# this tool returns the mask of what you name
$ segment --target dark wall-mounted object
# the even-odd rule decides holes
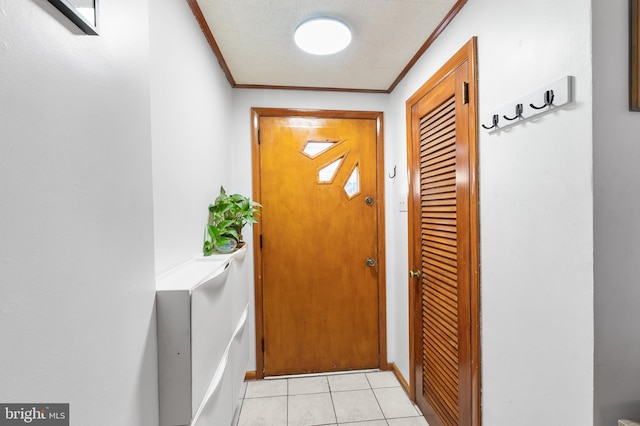
[[[490,134],[502,131],[514,126],[530,122],[534,118],[539,118],[542,116],[564,108],[570,108],[574,103],[573,97],[574,89],[574,76],[567,75],[555,81],[549,83],[525,95],[515,99],[502,107],[493,111],[490,115],[485,116],[481,123],[482,128],[488,130]]]
[[[629,41],[630,55],[630,68],[629,83],[630,87],[629,100],[629,109],[632,111],[640,111],[640,0],[630,0],[629,6],[630,14],[630,37]]]
[[[499,120],[499,116],[498,114],[494,114],[492,115],[491,126],[488,126],[484,124],[482,124],[482,127],[488,130],[495,129],[493,128],[498,128]]]
[[[98,35],[98,24],[99,10],[98,6],[99,0],[50,0],[48,1],[88,35]]]

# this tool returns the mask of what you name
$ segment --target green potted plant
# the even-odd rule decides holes
[[[256,208],[261,206],[261,205],[240,194],[227,194],[223,186],[221,186],[219,196],[215,199],[214,203],[209,205],[209,216],[203,249],[203,254],[206,256],[213,254],[214,249],[223,252],[230,252],[234,250],[242,238],[241,233],[243,227],[248,224],[258,223],[255,215],[261,212]]]

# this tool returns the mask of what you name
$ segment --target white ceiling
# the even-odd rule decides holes
[[[264,86],[376,91],[390,91],[423,48],[432,35],[442,30],[443,25],[465,2],[460,0],[190,0],[197,18],[200,11],[205,20],[199,19],[204,32],[210,36],[209,41],[223,66],[229,80],[235,87]],[[333,55],[317,56],[306,53],[296,47],[293,38],[294,30],[301,21],[317,16],[327,16],[341,19],[351,28],[353,36],[352,43],[343,51]]]

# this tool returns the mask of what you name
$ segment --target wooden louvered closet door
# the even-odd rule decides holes
[[[432,426],[441,425],[453,426],[479,424],[479,420],[474,415],[473,373],[477,366],[478,343],[473,331],[478,321],[472,317],[477,313],[477,281],[473,279],[473,271],[477,271],[477,249],[471,249],[477,242],[475,211],[472,201],[475,195],[475,161],[471,160],[475,153],[469,117],[468,79],[469,67],[467,62],[458,65],[413,103],[408,102],[411,125],[410,163],[412,168],[411,197],[410,201],[411,223],[410,242],[413,248],[410,268],[421,273],[412,280],[413,324],[413,369],[416,401]]]

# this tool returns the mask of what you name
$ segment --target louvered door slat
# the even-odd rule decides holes
[[[422,230],[422,238],[427,239],[434,240],[437,238],[441,240],[446,244],[446,243],[451,241],[451,232],[439,231],[436,229],[424,227]]]
[[[452,147],[449,145],[452,139],[450,134],[443,134],[442,137],[434,139],[425,140],[421,152],[421,161],[427,161],[431,160],[435,158],[447,156],[452,156]],[[449,126],[445,131],[451,131],[455,126]]]
[[[450,339],[457,339],[456,335],[455,318],[452,318],[451,312],[447,312],[443,307],[431,309],[423,315],[426,324],[438,324],[437,330],[433,331]],[[436,303],[438,302],[433,299],[425,302],[429,304]]]
[[[445,149],[449,146],[448,144],[452,138],[448,132],[451,128],[445,128],[443,132],[437,135],[433,135],[421,148],[420,152],[422,156],[428,156],[436,154]]]
[[[457,374],[457,366],[452,367],[449,363],[445,365],[429,365],[426,371],[433,372],[437,372],[444,376],[444,379],[438,379],[447,395],[447,400],[454,403],[456,398]],[[424,354],[432,357],[434,356],[438,356],[438,354],[434,353],[432,348],[425,348]]]
[[[444,157],[451,156],[455,157],[455,146],[450,146],[451,139],[448,134],[446,139],[432,149],[425,149],[420,155],[420,161],[424,164],[430,164],[440,160],[440,159]]]
[[[450,265],[456,266],[458,263],[456,258],[455,253],[444,253],[439,250],[432,247],[425,247],[422,254],[428,256],[430,255],[436,257],[436,258],[441,257],[443,258],[443,261]],[[441,225],[438,229],[445,229],[449,227],[445,225]],[[429,225],[432,226],[437,226],[435,225]]]
[[[435,218],[431,218],[427,220],[424,220],[423,223],[426,227],[426,225],[433,226],[455,226],[456,222],[457,221],[449,219],[436,217]]]
[[[441,361],[440,365],[451,370],[453,372],[457,371],[457,356],[454,355],[450,347],[452,339],[457,339],[456,335],[450,329],[450,319],[445,318],[444,312],[433,310],[425,310],[423,318],[425,327],[431,331],[436,338],[429,341],[431,343],[424,349],[439,354]]]
[[[455,406],[456,390],[457,380],[455,370],[451,370],[450,368],[443,368],[440,366],[430,365],[427,369],[427,375],[433,376],[437,375],[444,376],[444,380],[438,378],[437,380],[441,385],[443,395],[447,404],[451,406]],[[429,350],[425,350],[425,354],[429,356],[435,356]]]
[[[435,128],[431,131],[427,130],[427,131],[420,133],[423,138],[428,135],[429,139],[422,148],[421,152],[433,152],[439,147],[443,148],[445,146],[441,143],[452,138],[450,134],[451,128],[455,127],[455,122],[453,117],[451,120],[442,123]]]
[[[455,391],[450,393],[446,391],[453,385],[457,385],[457,382],[447,382],[442,379],[441,369],[429,367],[425,371],[425,384],[430,380],[433,386],[425,386],[425,395],[427,399],[431,401],[432,406],[439,415],[440,419],[445,421],[447,425],[457,425],[457,415],[452,414],[456,412],[457,404],[455,397]]]
[[[433,297],[443,304],[441,304],[443,309],[449,310],[448,315],[457,315],[457,313],[450,310],[450,305],[455,302],[455,298],[452,298],[450,294],[446,294],[438,291],[435,289],[431,293]],[[451,331],[455,332],[455,324]]]
[[[427,180],[432,177],[439,176],[450,176],[451,172],[453,172],[455,177],[455,159],[452,160],[454,161],[440,162],[437,163],[431,167],[427,166],[424,166],[423,170],[430,170],[422,176]],[[442,180],[441,178],[437,180]]]
[[[448,142],[452,139],[452,136],[448,133],[441,136],[443,137],[432,139],[434,138],[429,138],[421,148],[421,155],[423,160],[429,160],[435,157],[438,157],[442,155],[445,155],[455,149],[455,147],[451,147]]]
[[[423,252],[426,249],[430,249],[439,250],[443,256],[448,257],[451,259],[456,259],[456,252],[457,248],[448,241],[444,244],[435,241],[431,238],[423,238],[422,240],[424,244]]]
[[[433,115],[426,117],[422,120],[422,124],[420,128],[420,134],[439,135],[442,131],[443,128],[455,121],[455,105],[448,104],[443,107],[445,108],[437,109]]]
[[[455,400],[456,389],[457,385],[457,366],[454,360],[447,359],[446,351],[443,351],[442,347],[437,345],[432,345],[424,347],[424,353],[429,357],[434,357],[443,358],[444,361],[438,365],[430,364],[424,368],[427,370],[436,371],[440,371],[445,377],[438,379],[438,382],[442,383],[442,386],[450,390],[451,400]]]
[[[455,198],[452,198],[450,192],[446,192],[439,194],[433,194],[430,196],[425,198],[421,203],[422,206],[451,206],[451,205],[455,206],[456,202]]]
[[[456,282],[457,278],[457,268],[452,268],[448,265],[442,264],[441,262],[437,262],[435,259],[428,257],[428,261],[426,262],[430,269],[438,273],[438,275],[443,276],[449,278],[452,282]]]
[[[444,186],[440,186],[424,187],[421,192],[421,195],[425,196],[426,195],[449,194],[447,195],[455,197],[455,190],[452,191],[451,183],[445,183]]]
[[[434,266],[453,275],[453,277],[457,276],[457,270],[456,265],[452,265],[452,262],[441,261],[442,257],[431,255],[427,255],[428,262]],[[428,233],[424,235],[429,235]]]
[[[453,117],[450,121],[444,122],[437,126],[433,131],[433,133],[429,133],[429,139],[423,148],[422,152],[433,152],[439,148],[437,147],[445,148],[443,142],[451,139],[451,134],[450,136],[451,129],[455,127],[455,122]],[[420,135],[422,136],[426,136],[426,132]]]
[[[446,188],[438,187],[440,188],[435,188],[429,191],[424,191],[422,195],[429,195],[429,199],[434,201],[441,200],[449,200],[456,199],[451,196],[455,196],[455,193],[450,192],[450,188]]]
[[[437,323],[434,318],[429,315],[425,315],[424,321],[436,330],[442,339],[447,340],[451,343],[455,342],[459,338],[452,330],[447,327],[440,327]],[[456,370],[458,366],[454,366]]]
[[[432,241],[428,241],[430,242],[425,245],[426,248],[441,249],[444,255],[445,252],[451,252],[450,254],[452,259],[456,259],[455,254],[456,250],[455,247],[453,247],[441,244],[438,244]]]
[[[445,137],[435,140],[433,145],[426,145],[422,147],[420,155],[421,155],[421,161],[430,160],[431,158],[440,156],[447,153],[446,149],[450,148],[451,138],[449,134]]]
[[[441,294],[434,292],[434,296],[426,303],[438,303],[442,305],[439,310],[432,310],[442,321],[443,328],[442,333],[446,334],[449,338],[454,339],[456,338],[456,313],[450,311],[444,305],[451,302],[451,300],[445,296]]]
[[[425,226],[422,231],[423,236],[424,235],[429,235],[435,237],[439,237],[450,240],[452,232],[443,230],[435,229],[431,227],[427,226]]]
[[[422,305],[423,327],[422,334],[423,346],[424,396],[445,424],[453,426],[458,424],[458,367],[459,363],[458,348],[457,235],[456,219],[457,213],[455,119],[455,104],[453,96],[440,107],[422,119],[420,127],[421,226],[422,252]]]
[[[445,225],[429,224],[425,224],[424,228],[423,228],[421,233],[424,239],[428,235],[436,237],[446,238],[451,235],[450,227]],[[455,254],[452,255],[454,257],[445,255],[444,258],[455,260]],[[445,262],[455,267],[457,263],[447,261]],[[434,254],[439,255],[439,254],[432,251],[428,250],[429,252]]]
[[[452,410],[451,408],[442,407],[439,405],[432,405],[432,408],[438,417],[444,424],[449,425],[457,425],[457,420],[451,417],[449,414]],[[430,401],[438,400],[442,398],[441,396],[437,395],[432,391],[427,391],[425,395]],[[425,384],[427,381],[428,375],[425,373]]]
[[[440,187],[448,185],[451,181],[455,181],[456,176],[454,171],[446,174],[442,174],[430,177],[421,177],[421,184],[427,185],[424,188],[433,188],[437,186]]]
[[[446,121],[450,118],[455,114],[455,105],[451,104],[447,104],[442,107],[435,109],[433,112],[422,118],[420,124],[420,128],[421,134],[429,130],[434,128],[439,122]]]
[[[431,293],[435,292],[440,294],[446,298],[450,301],[450,305],[445,306],[445,308],[453,313],[456,313],[456,307],[458,299],[457,289],[445,281],[436,276],[432,274],[427,281],[426,279],[424,285],[424,290]]]

